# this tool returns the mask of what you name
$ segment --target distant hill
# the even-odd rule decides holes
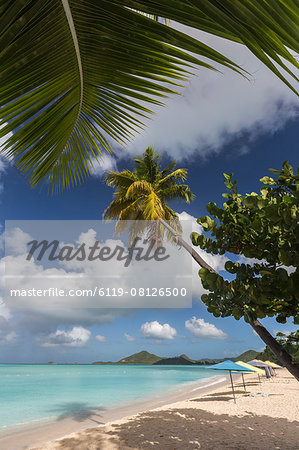
[[[185,354],[181,354],[183,355],[180,355],[180,357],[185,359],[189,361],[194,363],[196,361],[191,359]]]
[[[195,365],[195,362],[189,358],[185,355],[182,355],[177,357],[167,358],[161,359],[152,364],[154,365]]]
[[[214,359],[209,359],[205,358],[203,359],[198,360],[194,363],[197,365],[211,365],[219,363],[224,361],[230,358]]]
[[[141,352],[133,354],[133,355],[123,358],[117,363],[122,364],[138,364],[151,365],[159,361],[163,360],[164,359],[156,355],[150,353],[146,351],[141,351]]]
[[[181,355],[177,357],[165,358],[160,360],[154,363],[154,365],[209,365],[216,364],[220,362],[224,361],[224,359],[209,359],[193,360],[188,357],[189,356],[183,355]]]
[[[257,355],[260,353],[254,350],[249,350],[247,351],[246,351],[237,357],[233,358],[233,361],[237,361],[242,360],[240,361],[246,362],[250,361],[254,359],[257,359]]]
[[[251,360],[256,358],[259,353],[254,350],[249,350],[234,358],[223,358],[213,359],[205,358],[198,360],[194,360],[190,359],[187,355],[183,354],[182,355],[168,358],[164,358],[150,353],[146,351],[141,351],[132,355],[125,357],[120,360],[116,362],[104,362],[98,361],[91,364],[123,364],[156,365],[210,365],[219,363],[229,359],[236,361],[241,360],[247,362]]]

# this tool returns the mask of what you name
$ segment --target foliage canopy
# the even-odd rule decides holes
[[[232,315],[237,319],[243,318],[248,322],[269,316],[275,316],[278,322],[285,323],[288,317],[293,317],[295,323],[299,323],[299,175],[299,171],[295,175],[290,164],[285,160],[281,170],[269,170],[277,176],[275,179],[267,176],[259,180],[264,184],[259,193],[240,195],[237,190],[237,182],[232,180],[232,174],[224,175],[228,192],[222,195],[227,199],[221,209],[214,203],[207,204],[208,215],[198,219],[198,223],[202,225],[205,231],[210,232],[210,237],[196,233],[192,233],[192,242],[209,253],[222,254],[228,252],[239,256],[239,262],[229,259],[225,265],[226,271],[232,275],[230,281],[217,274],[210,273],[205,269],[200,269],[199,273],[204,288],[211,292],[202,296],[202,300],[216,317],[224,317]]]
[[[298,344],[299,336],[298,330],[297,333],[293,332],[287,336],[283,333],[279,332],[276,334],[277,338],[276,339],[291,356],[292,356],[293,360],[299,363],[299,342]],[[255,357],[264,361],[270,360],[275,363],[280,364],[280,360],[276,357],[267,345],[264,350]]]

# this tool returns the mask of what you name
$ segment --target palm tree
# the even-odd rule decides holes
[[[159,245],[164,236],[159,233],[161,226],[166,229],[173,241],[186,249],[197,263],[211,272],[217,273],[180,235],[181,229],[177,213],[167,205],[168,200],[183,199],[188,203],[195,197],[187,185],[177,183],[186,180],[187,169],[175,169],[176,161],[172,162],[169,166],[161,170],[159,163],[160,156],[150,146],[140,158],[134,158],[136,166],[135,171],[124,170],[120,172],[108,171],[105,176],[106,183],[115,189],[114,198],[103,214],[105,220],[117,219],[116,228],[116,233],[120,234],[133,224],[131,230],[131,238],[145,231],[148,226],[149,237],[158,240]],[[275,355],[282,364],[298,379],[298,365],[294,364],[291,356],[284,348],[268,331],[259,320],[248,322],[259,336]]]
[[[1,0],[0,5],[1,28],[0,35],[0,139],[5,139],[1,151],[9,160],[13,159],[20,171],[26,175],[33,186],[46,181],[56,190],[71,186],[85,179],[89,174],[94,160],[101,160],[103,150],[112,151],[108,139],[124,145],[143,127],[142,120],[150,114],[150,105],[162,104],[163,98],[175,92],[192,73],[195,67],[214,69],[227,67],[247,77],[247,71],[212,48],[157,19],[159,17],[236,42],[244,45],[294,91],[293,87],[283,74],[285,72],[297,80],[292,70],[299,65],[290,52],[299,53],[298,6],[294,0],[226,0],[160,0],[155,2],[142,0]]]
[[[121,172],[108,171],[104,177],[107,184],[115,189],[114,199],[104,212],[103,218],[107,220],[118,219],[116,225],[116,233],[121,234],[130,226],[130,242],[137,235],[147,231],[149,239],[154,239],[158,246],[161,242],[166,228],[168,238],[176,242],[187,250],[200,266],[214,272],[213,268],[206,263],[201,257],[181,236],[181,227],[177,213],[166,203],[171,200],[181,199],[189,203],[194,197],[189,187],[180,183],[186,180],[187,170],[182,168],[176,169],[176,160],[162,170],[159,163],[160,155],[155,152],[153,148],[148,147],[141,158],[134,158],[136,166],[135,171],[125,170]]]

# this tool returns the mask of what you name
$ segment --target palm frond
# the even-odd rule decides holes
[[[132,202],[132,200],[127,199],[123,197],[121,197],[112,201],[108,207],[106,209],[103,214],[103,219],[106,220],[110,220],[117,219],[123,210],[129,206]]]
[[[189,203],[193,200],[194,200],[195,196],[191,191],[188,185],[174,185],[162,191],[163,200],[167,201],[177,199],[182,199]]]
[[[137,220],[131,221],[118,221],[116,228],[116,230],[117,234],[121,235],[124,231],[124,227],[125,227],[125,231],[129,230],[129,238],[128,242],[129,246],[132,245],[135,238],[138,237],[142,239],[147,239],[148,237],[147,233],[149,226],[149,222],[141,219],[139,220],[137,214],[136,219]]]
[[[298,55],[299,49],[299,29],[298,25],[299,15],[299,6],[292,0],[276,0],[272,2],[265,0],[228,0],[224,2],[216,0],[191,0],[187,2],[178,0],[173,0],[170,5],[168,0],[161,0],[158,5],[147,0],[129,1],[129,3],[141,11],[151,14],[153,10],[159,15],[196,29],[246,45],[252,52],[260,60],[294,91],[293,87],[270,60],[274,61],[297,81],[296,75],[287,67],[282,58],[298,69],[298,63],[294,57],[288,49],[292,50]]]
[[[164,213],[164,215],[163,219],[168,222],[177,221],[179,224],[179,221],[177,213],[168,205],[163,201]]]
[[[161,178],[163,178],[175,169],[177,162],[175,159],[171,164],[162,170],[161,174]]]
[[[187,169],[180,168],[170,173],[160,180],[159,181],[159,187],[162,188],[168,184],[166,183],[170,180],[179,180],[183,181],[186,179],[187,175]]]
[[[152,192],[152,188],[151,184],[147,181],[143,180],[139,180],[133,182],[126,191],[125,198],[129,199],[132,198],[140,198]]]
[[[143,118],[150,116],[150,105],[162,105],[164,98],[176,92],[196,67],[214,69],[220,65],[246,75],[245,71],[216,50],[189,36],[152,18],[159,16],[245,45],[271,70],[294,91],[293,86],[285,79],[282,70],[298,80],[285,61],[294,69],[299,65],[289,50],[299,53],[298,18],[298,7],[293,0],[250,0],[221,2],[217,0],[160,0],[156,2],[145,0],[25,0],[21,1],[3,1],[0,6],[1,23],[0,36],[0,138],[6,139],[1,150],[28,177],[32,186],[48,181],[52,189],[59,190],[81,182],[89,175],[94,157],[100,162],[104,151],[112,152],[110,139],[124,145],[143,128]]]
[[[138,197],[137,199],[133,201],[131,200],[130,204],[127,207],[123,208],[119,215],[119,221],[132,221],[136,220],[136,215],[138,214],[139,208],[140,200]]]
[[[104,174],[104,180],[108,186],[109,186],[120,189],[127,189],[130,185],[136,181],[136,177],[135,174],[128,170],[123,170],[125,171],[119,172],[109,171]]]
[[[163,218],[164,214],[162,202],[161,201],[157,194],[153,191],[143,199],[142,204],[142,208],[145,220],[153,221],[154,220],[158,220],[159,218]]]
[[[156,179],[159,172],[159,162],[160,156],[152,147],[148,147],[140,158],[133,158],[136,164],[136,168],[135,172],[137,177],[141,180],[143,179],[148,181],[150,183],[155,183]]]

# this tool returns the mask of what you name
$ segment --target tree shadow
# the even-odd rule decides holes
[[[296,422],[290,422],[283,418],[274,418],[264,415],[257,416],[251,413],[241,416],[230,416],[226,414],[216,414],[199,409],[187,408],[145,412],[127,422],[113,425],[108,429],[101,427],[86,430],[71,438],[65,438],[57,442],[56,450],[71,450],[76,449],[85,450],[110,448],[123,450],[134,449],[147,450],[151,449],[164,450],[196,450],[200,449],[209,450],[252,450],[263,449],[272,450],[276,449],[287,450],[293,450],[297,448],[296,431]]]
[[[95,406],[95,407],[91,406],[86,403],[82,402],[71,402],[67,403],[63,403],[48,411],[53,414],[57,415],[56,420],[59,421],[69,418],[78,422],[82,422],[87,419],[89,419],[97,424],[103,424],[103,422],[97,419],[102,417],[99,411],[105,411],[104,407]]]
[[[155,411],[143,414],[126,424],[115,425],[111,435],[117,435],[124,447],[128,445],[132,448],[145,449],[194,449],[215,450],[222,449],[245,450],[262,449],[273,450],[279,448],[283,450],[295,450],[297,444],[296,435],[296,423],[281,418],[277,419],[267,416],[257,416],[251,413],[242,417],[215,414],[201,410],[188,408],[163,411]]]
[[[55,450],[95,450],[118,450],[129,450],[131,447],[121,444],[117,435],[113,435],[106,433],[103,427],[96,427],[87,429],[73,437],[67,437],[55,442]],[[43,450],[43,447],[38,447],[33,450]]]

